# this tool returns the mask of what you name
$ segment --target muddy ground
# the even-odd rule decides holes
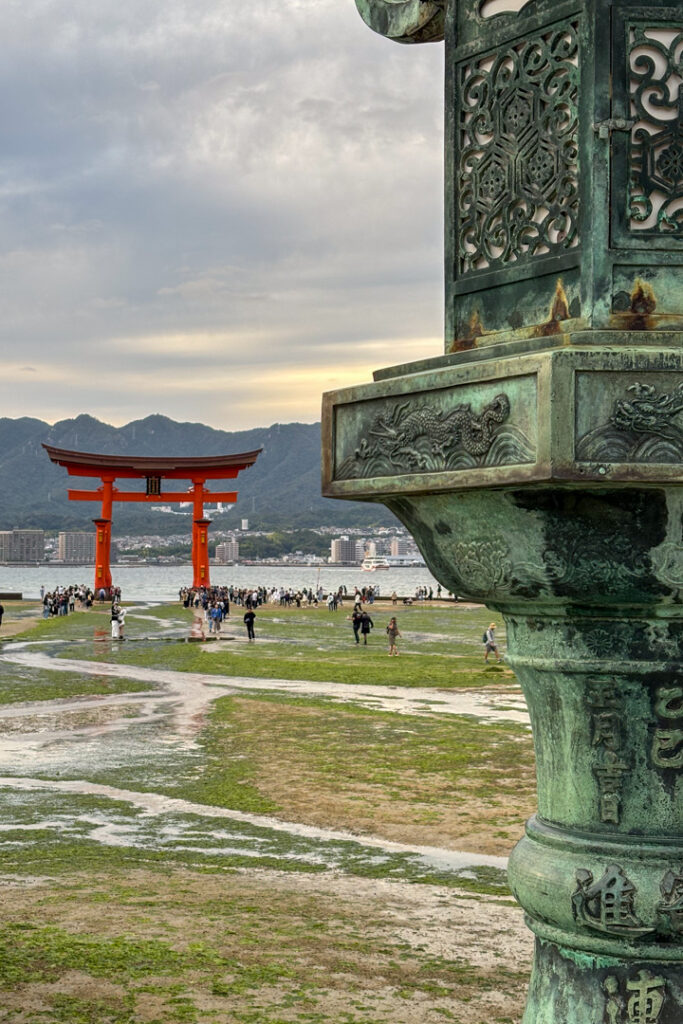
[[[454,651],[444,610],[415,612],[416,631],[402,644],[406,668],[424,663],[433,678],[436,662],[452,689],[382,684],[383,650],[352,685],[299,678],[257,678],[251,651],[222,675],[220,652],[192,663],[203,671],[184,671],[182,659],[155,644],[174,635],[181,612],[151,609],[129,614],[129,629],[151,633],[131,654],[105,645],[93,615],[61,623],[67,642],[49,640],[53,624],[39,624],[37,643],[21,646],[16,639],[28,620],[8,615],[1,634],[14,637],[0,652],[0,821],[0,1021],[4,1024],[275,1024],[513,1024],[521,1019],[532,940],[504,883],[503,862],[534,806],[533,758],[523,702],[509,671],[486,681],[485,690],[450,683],[452,663],[459,672],[480,672],[480,657]],[[311,666],[344,651],[349,636],[336,633],[327,614],[303,620],[281,639],[283,613],[278,610],[264,664]],[[479,634],[479,609],[458,609],[458,627]],[[252,676],[234,674],[240,663]],[[165,658],[177,668],[158,668]]]

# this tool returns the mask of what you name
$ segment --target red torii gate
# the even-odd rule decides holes
[[[135,456],[118,456],[72,451],[42,444],[51,461],[66,468],[70,476],[100,478],[101,486],[95,490],[68,490],[69,501],[101,501],[101,516],[93,521],[96,526],[95,591],[112,589],[110,562],[112,510],[113,501],[136,502],[193,502],[192,556],[193,572],[193,587],[210,586],[208,547],[208,530],[211,520],[204,518],[204,501],[235,503],[238,492],[209,492],[204,485],[208,479],[235,479],[242,470],[253,465],[262,449],[245,453],[223,456],[162,458]],[[118,478],[146,480],[146,491],[120,491],[113,485]],[[188,491],[162,491],[161,484],[162,479],[191,480]]]

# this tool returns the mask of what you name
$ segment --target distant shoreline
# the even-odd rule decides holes
[[[367,571],[361,569],[360,563],[311,563],[303,561],[261,560],[245,560],[237,562],[211,562],[211,568],[226,567],[264,567],[303,568],[315,570],[335,569]],[[0,568],[43,568],[47,569],[62,568],[80,568],[93,569],[93,562],[76,562],[49,561],[45,562],[0,562]],[[112,568],[175,567],[192,567],[191,561],[168,561],[142,560],[138,561],[112,562]],[[416,562],[409,564],[398,564],[389,566],[391,570],[416,569],[426,568],[425,563]]]

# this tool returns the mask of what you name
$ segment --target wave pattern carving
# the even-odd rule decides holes
[[[451,471],[534,462],[536,457],[534,448],[522,431],[506,422],[511,411],[508,397],[501,392],[477,415],[468,404],[460,404],[448,412],[436,410],[426,403],[417,406],[411,402],[401,402],[377,414],[352,455],[342,461],[336,472],[336,479],[346,479],[390,476],[398,473]]]
[[[675,420],[683,411],[683,382],[672,392],[659,394],[655,386],[637,382],[627,388],[634,396],[631,400],[617,399],[608,423],[591,431],[582,437],[577,444],[576,457],[578,461],[600,461],[671,464],[683,461],[683,431]]]

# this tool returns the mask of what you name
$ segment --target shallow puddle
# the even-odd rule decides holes
[[[494,869],[503,876],[507,864],[504,858],[396,843],[369,836],[282,821],[271,816],[251,814],[151,793],[136,792],[81,780],[53,781],[10,776],[0,778],[0,787],[10,798],[3,813],[0,801],[0,849],[8,833],[16,845],[18,832],[25,832],[29,842],[31,832],[51,833],[62,839],[84,838],[103,845],[158,850],[190,851],[205,856],[271,858],[339,869],[367,870],[380,864],[388,865],[390,875],[433,872],[462,879],[476,877],[476,868]],[[112,801],[111,811],[89,809],[79,813],[78,798],[70,811],[67,803],[57,815],[40,800],[35,803],[35,821],[17,823],[11,806],[17,793],[47,796],[96,797],[99,802]],[[132,812],[121,814],[120,804],[128,804]],[[31,812],[24,806],[23,817]]]
[[[315,827],[174,798],[153,790],[169,788],[169,779],[196,772],[201,757],[196,743],[213,701],[224,695],[265,692],[318,699],[405,715],[468,715],[485,722],[529,723],[523,698],[510,693],[472,692],[227,676],[164,670],[75,659],[53,658],[46,651],[63,651],[63,645],[50,640],[47,646],[15,643],[0,654],[0,667],[18,666],[29,680],[32,671],[143,682],[144,691],[80,696],[0,705],[0,846],[30,843],[39,835],[52,843],[79,839],[105,846],[169,851],[175,854],[229,860],[242,857],[366,873],[379,872],[398,877],[424,877],[433,871],[446,879],[471,877],[478,870],[492,871],[502,881],[506,859],[431,847],[413,846],[339,830]],[[28,802],[29,820],[20,820],[16,798]],[[97,811],[78,807],[84,798],[101,801]],[[62,801],[61,813],[55,815],[50,803]]]

